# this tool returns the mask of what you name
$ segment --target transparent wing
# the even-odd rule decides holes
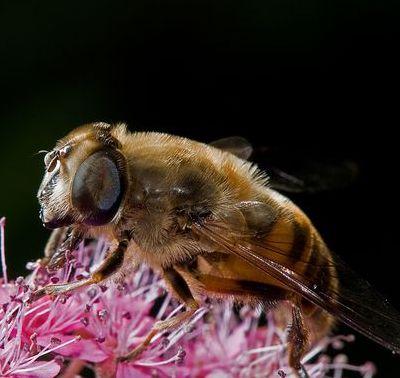
[[[283,191],[290,193],[313,193],[344,188],[349,186],[354,182],[358,175],[358,167],[355,162],[342,156],[326,156],[325,153],[305,151],[301,149],[287,151],[283,148],[264,147],[260,147],[255,149],[251,159],[258,164],[261,169],[265,170],[270,178],[270,186],[276,190]]]
[[[358,174],[358,167],[354,161],[337,158],[323,159],[315,157],[308,157],[304,151],[292,152],[288,153],[283,148],[261,147],[253,148],[249,141],[244,138],[237,136],[233,136],[211,142],[210,145],[214,147],[231,153],[242,159],[247,160],[250,158],[268,173],[270,185],[272,188],[290,193],[312,193],[343,188],[352,184]],[[297,156],[288,160],[288,156]]]
[[[320,162],[314,161],[305,162],[302,167],[292,168],[293,174],[290,169],[286,171],[274,167],[266,168],[269,174],[271,187],[277,190],[293,193],[301,192],[312,193],[343,188],[352,184],[357,176],[358,172],[358,167],[353,161],[345,160],[333,162]]]
[[[224,151],[229,152],[244,160],[246,160],[252,155],[253,151],[252,145],[245,138],[237,136],[231,136],[233,137],[228,137],[214,141],[208,144],[214,147],[220,149]]]
[[[220,219],[212,219],[201,223],[195,223],[192,227],[193,232],[215,243],[225,250],[236,255],[282,283],[290,290],[300,295],[333,315],[344,323],[371,339],[396,353],[400,354],[400,313],[393,307],[364,279],[354,272],[337,257],[333,255],[331,259],[319,265],[315,265],[315,268],[321,271],[320,278],[316,281],[312,281],[304,275],[305,268],[295,270],[290,266],[285,266],[278,262],[283,252],[277,248],[275,242],[273,247],[262,241],[253,239],[247,234],[231,225],[228,220]],[[338,275],[340,286],[339,290],[328,286],[324,284],[328,275]],[[299,264],[311,264],[306,261]]]

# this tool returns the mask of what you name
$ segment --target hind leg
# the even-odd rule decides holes
[[[164,270],[163,278],[170,286],[172,290],[176,295],[186,306],[186,311],[174,316],[169,319],[156,322],[145,337],[141,344],[140,344],[127,355],[120,358],[119,360],[123,362],[126,361],[132,361],[141,355],[150,344],[154,336],[161,332],[168,330],[171,330],[181,325],[192,317],[199,308],[198,304],[194,298],[187,283],[177,271],[173,268]]]
[[[288,359],[289,365],[294,371],[296,375],[300,378],[310,378],[306,371],[304,367],[301,363],[301,359],[308,350],[309,348],[309,332],[305,324],[304,318],[300,306],[293,302],[292,313],[292,323],[289,329],[288,338]]]

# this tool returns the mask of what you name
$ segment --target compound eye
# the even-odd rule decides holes
[[[114,151],[98,151],[90,156],[81,164],[76,173],[73,181],[72,190],[72,202],[74,207],[79,210],[84,217],[84,223],[91,225],[100,225],[105,224],[111,221],[117,212],[122,199],[124,190],[123,179],[121,169],[119,166],[118,159]]]

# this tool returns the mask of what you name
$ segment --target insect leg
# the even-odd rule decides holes
[[[172,289],[180,300],[184,302],[187,308],[186,311],[174,316],[169,319],[156,322],[146,336],[143,342],[128,354],[120,359],[122,361],[128,361],[133,360],[141,354],[151,342],[152,338],[158,333],[166,330],[173,329],[180,325],[191,317],[199,307],[198,303],[195,301],[188,285],[179,273],[174,268],[170,268],[164,271],[164,279],[166,282]]]
[[[53,255],[57,250],[60,245],[66,238],[69,231],[68,227],[60,227],[62,228],[55,229],[53,230],[47,243],[44,251],[45,257],[51,258]]]
[[[68,229],[67,227],[60,227],[62,228],[55,229],[53,230],[47,243],[45,247],[44,253],[44,257],[41,259],[40,263],[43,265],[47,265],[52,257],[57,252],[58,248],[61,244],[66,238],[67,237]]]
[[[84,235],[83,232],[78,229],[68,229],[64,237],[64,241],[62,243],[58,244],[58,248],[53,253],[50,259],[47,264],[47,270],[52,271],[59,269],[64,266],[67,261],[66,252],[75,250],[83,239]],[[62,239],[59,240],[62,241]]]
[[[62,284],[48,285],[43,288],[38,290],[32,294],[31,301],[35,301],[45,295],[56,295],[70,292],[70,291],[90,285],[99,283],[108,278],[119,270],[123,263],[124,255],[128,245],[128,240],[121,240],[115,250],[109,252],[108,256],[96,270],[86,279],[74,282]]]
[[[292,309],[292,323],[289,329],[288,336],[288,351],[289,365],[295,372],[299,378],[309,378],[309,376],[305,369],[301,363],[301,359],[308,348],[309,340],[309,332],[306,327],[301,309],[294,301]]]

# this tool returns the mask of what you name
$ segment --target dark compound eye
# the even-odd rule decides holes
[[[90,156],[81,164],[76,173],[73,181],[72,192],[72,201],[73,205],[85,218],[84,223],[91,225],[100,225],[108,223],[115,215],[118,209],[122,199],[125,187],[124,182],[124,174],[121,161],[121,158],[117,152],[111,150],[97,152]]]

